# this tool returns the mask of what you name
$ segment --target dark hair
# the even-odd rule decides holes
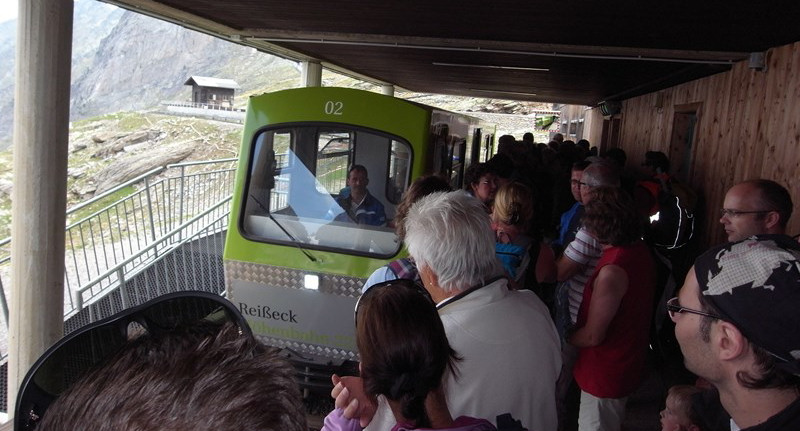
[[[365,392],[370,396],[384,395],[390,400],[399,402],[403,417],[414,422],[415,428],[423,428],[432,426],[424,405],[428,393],[440,387],[447,367],[453,369],[454,363],[458,358],[448,342],[443,325],[433,303],[421,293],[407,286],[408,280],[395,280],[371,287],[360,299],[357,314],[356,340],[361,360],[361,375],[363,379]]]
[[[516,142],[516,138],[512,135],[505,134],[507,135],[503,135],[498,138],[498,144],[515,144]]]
[[[793,205],[791,197],[787,189],[774,181],[765,179],[755,179],[744,182],[752,185],[760,191],[759,200],[764,209],[778,212],[779,216],[779,225],[783,228],[785,228],[792,213],[793,209]]]
[[[109,360],[73,385],[49,407],[36,429],[42,431],[72,431],[78,429],[150,430],[165,429],[232,431],[246,429],[306,431],[305,411],[298,386],[294,378],[295,371],[276,349],[267,347],[251,336],[240,335],[238,327],[229,323],[221,329],[211,325],[196,325],[158,334],[146,334],[130,342]]]
[[[655,169],[660,169],[664,173],[668,173],[670,169],[670,162],[668,158],[665,153],[658,151],[647,151],[645,154],[645,159],[644,166],[649,166]]]
[[[365,166],[358,164],[353,164],[348,170],[347,177],[349,180],[350,174],[354,171],[358,171],[362,172],[366,175],[368,175],[368,172]]]
[[[464,189],[471,191],[471,185],[476,184],[480,181],[480,178],[487,174],[496,174],[495,168],[487,163],[476,163],[469,166],[465,172],[464,183]]]
[[[591,163],[591,162],[586,160],[582,160],[573,163],[571,169],[573,171],[582,171],[586,169]]]
[[[739,371],[736,375],[737,381],[744,387],[750,389],[789,388],[800,390],[800,376],[795,375],[782,370],[776,366],[777,364],[776,359],[764,349],[748,340],[753,352],[755,360],[754,366],[761,371],[761,376],[754,376],[746,371]],[[706,343],[710,342],[710,331],[712,323],[717,319],[706,316],[702,316],[700,324],[700,331],[701,339]],[[698,293],[701,311],[720,316],[721,312],[701,292]]]
[[[452,188],[447,180],[437,175],[429,175],[417,179],[411,185],[404,195],[402,201],[398,204],[394,220],[396,235],[402,240],[405,236],[405,218],[412,205],[420,198],[429,194],[436,192],[451,192]]]
[[[586,229],[597,238],[600,243],[612,245],[623,245],[632,243],[640,239],[642,235],[641,220],[631,197],[624,191],[617,187],[600,186],[592,189],[593,199],[586,205],[582,221]]]
[[[667,398],[672,397],[676,410],[675,414],[685,416],[691,424],[696,426],[700,431],[704,430],[702,417],[693,404],[692,399],[694,395],[702,392],[702,389],[696,386],[688,385],[674,385],[669,388]]]
[[[514,160],[508,155],[504,153],[496,153],[493,157],[489,159],[486,163],[493,172],[497,175],[502,178],[509,178],[513,175],[514,169]]]
[[[603,158],[611,159],[614,162],[621,168],[625,166],[627,158],[625,151],[619,148],[611,148],[604,153]]]

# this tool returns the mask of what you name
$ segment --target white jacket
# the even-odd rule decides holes
[[[510,413],[531,431],[555,430],[557,426],[555,387],[561,368],[560,343],[552,320],[546,307],[532,291],[508,291],[505,279],[500,279],[440,308],[439,312],[451,346],[462,359],[457,365],[458,376],[449,373],[444,380],[448,406],[453,418],[463,415],[487,419],[495,424],[497,414]],[[378,410],[367,430],[381,431],[390,429],[396,422],[385,400],[381,398]]]

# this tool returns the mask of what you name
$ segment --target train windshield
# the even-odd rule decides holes
[[[397,254],[401,245],[394,232],[393,219],[397,205],[409,183],[412,155],[411,146],[401,138],[355,127],[338,124],[305,124],[263,130],[255,136],[240,227],[245,236],[253,240],[275,243],[294,244],[304,248],[332,250],[352,254],[386,258]]]

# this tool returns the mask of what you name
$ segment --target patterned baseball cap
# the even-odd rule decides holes
[[[714,247],[695,260],[695,270],[702,294],[719,311],[722,319],[733,323],[753,343],[761,347],[777,358],[776,366],[793,374],[800,375],[800,243],[785,235],[756,235],[744,240]]]

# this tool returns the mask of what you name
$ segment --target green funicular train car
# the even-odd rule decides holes
[[[249,100],[224,255],[227,295],[251,323],[254,332],[269,344],[282,348],[299,367],[302,382],[307,389],[330,390],[329,375],[339,367],[350,367],[357,358],[353,318],[354,307],[365,279],[376,269],[390,261],[407,255],[390,224],[397,205],[413,179],[434,172],[448,177],[456,189],[462,186],[464,171],[469,164],[487,159],[493,150],[495,127],[478,119],[371,92],[351,89],[318,87],[286,90],[253,97]],[[384,205],[388,223],[379,227],[343,220],[336,199],[349,193],[346,181],[349,165],[362,164],[368,171],[370,194]]]

